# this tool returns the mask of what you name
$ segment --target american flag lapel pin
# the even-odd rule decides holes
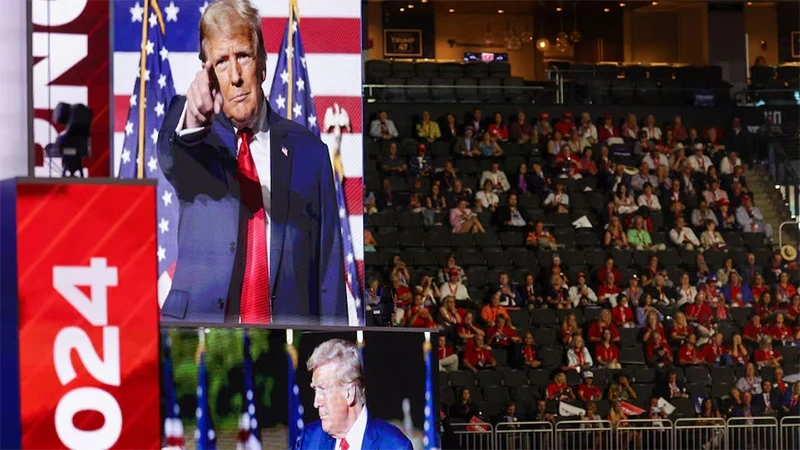
[[[286,147],[282,147],[281,152],[282,152],[284,156],[288,156],[288,151]]]

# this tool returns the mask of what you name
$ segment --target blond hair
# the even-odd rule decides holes
[[[207,59],[208,39],[223,30],[230,31],[239,28],[245,28],[251,36],[252,51],[262,69],[265,69],[267,56],[261,26],[261,20],[259,12],[248,0],[215,0],[203,12],[199,25],[200,47],[200,59],[205,63]]]

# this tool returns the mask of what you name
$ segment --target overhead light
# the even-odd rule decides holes
[[[498,9],[497,12],[499,14],[503,14],[504,12],[504,10],[500,9]]]
[[[610,9],[608,8],[604,8],[604,12],[606,13],[610,12]]]
[[[562,10],[562,8],[561,7],[557,7],[556,10],[557,12],[561,12]]]
[[[414,5],[413,4],[409,4],[408,7],[409,9],[413,9],[414,7]]]
[[[550,43],[548,39],[544,38],[541,38],[536,41],[536,48],[541,51],[543,52],[547,51],[550,47]]]
[[[747,2],[747,6],[752,6],[753,2]]]
[[[450,13],[454,13],[455,11],[455,9],[451,8],[447,11]]]
[[[620,7],[624,7],[627,5],[624,3],[620,3],[619,5]]]
[[[400,10],[400,12],[404,12],[405,10],[406,9],[401,7]]]
[[[657,1],[653,1],[652,4],[653,6],[657,6],[658,4],[658,2]]]
[[[421,3],[427,3],[428,0],[421,0]]]

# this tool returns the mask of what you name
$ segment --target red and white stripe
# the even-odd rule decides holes
[[[347,111],[351,126],[350,132],[345,132],[342,138],[341,159],[344,171],[348,214],[359,273],[364,274],[363,253],[363,128],[362,103],[361,2],[357,0],[298,0],[300,25],[311,87],[314,97],[318,123],[322,126],[327,109],[336,104]],[[136,52],[115,52],[113,57],[114,79],[114,167],[118,168],[131,96],[138,71],[140,53]],[[264,83],[265,93],[269,92],[288,17],[289,0],[250,0],[260,10],[262,27],[267,53],[267,78]],[[196,53],[184,52],[170,52],[168,57],[177,94],[185,94],[201,64]],[[333,153],[335,138],[332,132],[322,134],[322,139]],[[172,279],[164,279],[159,284],[169,284]]]

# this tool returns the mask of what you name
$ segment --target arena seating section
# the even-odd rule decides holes
[[[434,222],[442,226],[425,226],[422,215],[406,210],[385,210],[365,216],[365,227],[375,235],[377,251],[365,253],[367,278],[376,278],[388,289],[391,257],[398,254],[412,272],[409,286],[414,287],[425,272],[435,277],[449,253],[455,254],[456,263],[465,270],[472,303],[458,305],[476,311],[476,322],[480,322],[478,310],[488,299],[501,271],[509,274],[513,282],[523,287],[526,273],[536,275],[552,258],[551,252],[527,247],[524,233],[499,231],[488,211],[478,214],[486,234],[453,234],[444,213],[437,214]],[[462,388],[470,387],[473,399],[486,420],[500,413],[507,401],[516,403],[518,416],[524,417],[541,397],[554,370],[566,364],[566,350],[558,336],[563,316],[574,312],[583,331],[600,314],[600,309],[529,309],[525,306],[508,312],[519,336],[531,331],[537,344],[541,368],[523,371],[510,367],[507,350],[492,349],[499,368],[474,373],[465,369],[440,374],[440,401],[445,412],[456,403]],[[366,82],[399,85],[458,85],[467,89],[388,88],[374,95],[392,120],[394,103],[470,102],[491,101],[484,109],[484,118],[500,109],[508,120],[521,105],[505,106],[508,102],[529,104],[538,98],[518,88],[526,83],[520,78],[510,77],[510,66],[505,63],[472,65],[368,61]],[[622,275],[621,286],[627,288],[629,277],[644,267],[651,252],[603,248],[602,239],[605,228],[600,216],[611,195],[595,177],[587,176],[580,180],[564,179],[570,199],[570,214],[547,213],[542,207],[542,192],[520,196],[520,205],[534,221],[541,218],[563,248],[559,252],[568,280],[574,280],[579,272],[587,273],[589,284],[598,292],[594,275],[607,256],[613,256]],[[609,95],[615,100],[627,101],[614,92],[615,87],[647,88],[656,95],[649,98],[643,90],[634,95],[637,102],[658,105],[672,97],[667,92],[673,86],[686,87],[692,81],[713,89],[727,86],[718,67],[654,68],[628,67],[620,78],[620,67],[587,66],[573,81],[582,85],[588,95]],[[426,147],[436,169],[440,169],[451,159],[465,187],[479,192],[478,176],[494,162],[499,162],[513,186],[519,163],[542,163],[548,171],[550,161],[543,143],[533,147],[503,142],[503,158],[465,158],[453,153],[449,141],[438,141]],[[639,328],[620,328],[621,371],[627,374],[638,397],[634,404],[644,408],[664,370],[647,366]],[[673,366],[691,394],[711,396],[718,400],[727,396],[730,388],[743,374],[744,366],[721,367],[695,366],[685,369]],[[705,251],[706,259],[712,271],[719,269],[726,255],[732,257],[737,268],[745,265],[748,252],[754,252],[758,264],[766,270],[772,263],[773,249],[761,236],[736,230],[722,232],[730,251]],[[654,252],[675,284],[685,270],[695,282],[697,252],[679,250],[669,242],[663,214],[653,212],[653,242],[666,244],[666,250]],[[366,137],[367,192],[378,193],[382,176],[378,163],[383,157],[386,144]],[[718,332],[724,336],[725,344],[749,322],[753,308],[730,309],[729,319],[718,321]],[[782,356],[786,375],[800,372],[800,348],[774,342]],[[400,128],[398,153],[407,160],[416,156],[418,143],[408,128]],[[414,181],[396,176],[389,178],[397,203],[406,204]],[[696,417],[695,408],[690,399],[673,401],[676,411],[673,417]],[[639,157],[628,154],[633,143],[627,142],[623,154],[614,156],[615,163],[638,168]],[[614,375],[615,370],[594,369],[594,381],[605,392]],[[585,106],[568,107],[578,119],[582,111],[591,111],[593,119],[601,116],[604,110]],[[659,307],[665,318],[663,325],[667,331],[679,307]],[[574,229],[571,222],[585,215],[594,228]],[[460,349],[462,344],[450,329],[444,330],[453,348]],[[726,127],[729,123],[687,123],[686,127]],[[609,410],[609,400],[598,401],[598,413],[605,418]],[[451,112],[461,121],[467,107],[454,104]],[[575,386],[580,382],[577,372],[567,371],[569,385]],[[772,379],[774,368],[765,368],[759,372],[764,379]],[[420,192],[426,196],[431,179],[422,179]],[[671,123],[671,117],[658,117],[662,131]],[[481,89],[486,86],[502,86],[502,96],[498,98],[496,89]],[[684,213],[687,218],[696,204],[695,197]],[[798,285],[797,269],[791,271],[791,282]],[[798,78],[797,74],[780,73],[779,78]],[[556,412],[555,402],[550,401],[547,410]],[[503,206],[509,194],[499,196]],[[535,124],[539,117],[527,116]],[[772,77],[766,83],[780,82]],[[615,126],[622,117],[614,117]],[[545,287],[537,284],[539,293]]]

